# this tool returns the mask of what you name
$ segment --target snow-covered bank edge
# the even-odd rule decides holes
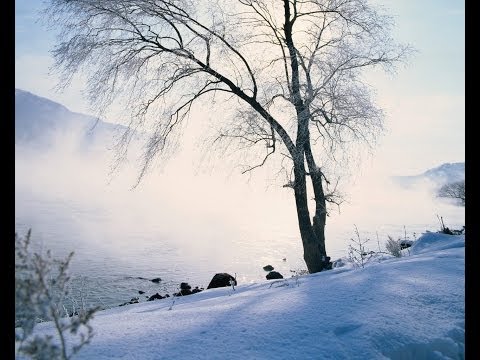
[[[402,358],[463,359],[465,352],[465,236],[425,233],[410,249],[410,256],[387,259],[380,262],[372,262],[364,268],[356,269],[346,266],[319,273],[281,280],[267,281],[227,288],[217,288],[184,297],[160,300],[104,310],[96,314],[92,322],[95,333],[93,340],[77,356],[81,359],[178,359],[188,357],[199,359],[316,359],[320,358],[353,359]],[[39,335],[52,332],[52,324],[42,323],[36,328]]]

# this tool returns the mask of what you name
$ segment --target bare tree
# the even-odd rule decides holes
[[[264,154],[259,161],[243,169],[244,173],[261,166],[275,156],[282,160],[282,166],[288,177],[286,187],[293,188],[306,265],[311,273],[318,272],[328,266],[324,234],[328,202],[337,203],[335,174],[329,174],[327,165],[331,163],[343,166],[342,157],[352,143],[372,144],[382,127],[383,113],[374,103],[372,91],[362,77],[364,70],[379,66],[390,70],[409,53],[409,47],[396,44],[390,36],[392,19],[363,0],[219,0],[213,1],[171,0],[49,0],[46,12],[50,24],[61,30],[54,52],[55,67],[63,75],[60,86],[68,86],[74,74],[82,71],[88,77],[87,96],[94,108],[104,110],[120,98],[128,111],[130,126],[119,143],[119,155],[124,157],[135,130],[151,125],[152,135],[146,144],[139,182],[154,160],[170,155],[182,133],[182,127],[196,100],[215,99],[215,104],[234,111],[221,128],[215,143],[235,144]],[[311,180],[314,202],[314,216],[311,220],[308,204],[307,177]]]
[[[461,206],[465,206],[465,181],[460,181],[456,182],[450,183],[444,185],[439,189],[437,194],[439,197],[443,197],[455,199],[458,201]]]

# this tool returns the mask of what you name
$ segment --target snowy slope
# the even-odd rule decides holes
[[[433,184],[437,187],[439,187],[445,184],[460,181],[465,179],[465,162],[459,162],[455,163],[444,163],[437,167],[430,169],[426,171],[421,174],[412,176],[396,176],[392,179],[399,185],[407,187],[411,186],[427,181]]]
[[[435,168],[428,170],[422,174],[424,176],[440,183],[447,183],[464,180],[465,178],[465,162],[458,162],[456,163],[445,163]]]
[[[235,291],[229,288],[214,289],[177,299],[172,308],[172,298],[106,310],[98,313],[93,321],[95,338],[77,355],[81,359],[267,359],[464,359],[464,294],[465,237],[428,233],[418,239],[407,257],[388,259],[361,269],[345,267],[292,279],[238,286]],[[43,323],[38,326],[39,332],[50,332],[53,324]]]
[[[104,122],[92,116],[72,112],[62,105],[45,98],[41,97],[20,89],[15,89],[15,143],[23,145],[32,145],[44,147],[50,147],[59,139],[72,139],[72,135],[75,135],[75,139],[79,141],[79,145],[85,147],[100,143],[107,144],[120,131],[125,128],[121,126]]]

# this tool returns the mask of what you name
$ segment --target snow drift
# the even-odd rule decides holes
[[[175,299],[166,299],[106,310],[97,314],[92,323],[95,333],[94,340],[79,353],[79,359],[206,359],[458,359],[465,358],[464,334],[465,324],[465,293],[464,286],[465,236],[427,233],[420,237],[412,247],[409,256],[375,262],[362,269],[353,269],[347,266],[315,274],[274,281],[267,281],[230,288],[211,289],[197,294]],[[52,323],[38,324],[37,332],[43,334],[53,332]]]

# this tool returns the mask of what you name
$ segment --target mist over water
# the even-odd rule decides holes
[[[218,272],[235,273],[240,284],[266,279],[262,266],[270,264],[285,276],[290,276],[290,270],[305,269],[292,192],[271,181],[262,169],[252,179],[218,163],[209,171],[198,171],[198,148],[184,148],[163,167],[148,174],[137,188],[131,190],[140,169],[135,156],[112,178],[108,173],[114,153],[106,151],[82,151],[75,147],[75,139],[59,137],[55,141],[55,145],[46,151],[18,145],[16,149],[15,182],[15,207],[16,229],[20,235],[32,227],[32,240],[37,248],[49,249],[61,258],[71,251],[75,252],[71,269],[78,285],[83,277],[90,301],[113,307],[138,295],[140,289],[146,294],[174,292],[181,281],[206,288],[213,275]],[[354,236],[354,224],[362,236],[372,240],[368,243],[370,250],[378,250],[378,241],[382,247],[388,236],[415,238],[425,231],[439,229],[438,215],[443,217],[446,226],[456,229],[464,225],[464,208],[434,198],[430,183],[420,184],[413,188],[402,188],[391,181],[388,175],[367,166],[355,182],[342,189],[349,196],[339,211],[333,207],[327,220],[327,253],[333,260],[347,255],[348,240]],[[154,284],[146,279],[163,278],[161,284]]]

